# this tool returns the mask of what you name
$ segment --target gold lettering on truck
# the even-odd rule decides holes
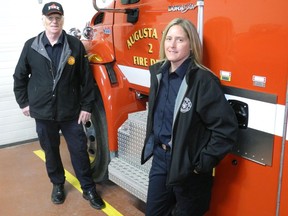
[[[144,28],[136,31],[129,37],[126,43],[127,43],[127,48],[129,49],[138,41],[145,38],[156,39],[158,39],[157,30],[154,28]]]

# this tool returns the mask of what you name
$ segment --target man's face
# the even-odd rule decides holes
[[[43,22],[46,32],[53,34],[61,33],[63,28],[64,21],[64,17],[59,14],[54,13],[56,14],[51,14],[48,16],[43,16]]]

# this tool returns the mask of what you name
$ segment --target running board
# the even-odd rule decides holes
[[[117,157],[111,158],[111,161],[108,167],[109,175],[109,179],[135,196],[145,202],[146,202],[147,193],[148,185],[148,177],[152,161],[151,159],[141,166],[141,154],[144,143],[146,132],[147,110],[128,114],[128,119],[124,122],[118,130],[118,148]]]
[[[143,201],[144,202],[146,202],[148,185],[148,173],[136,168],[136,167],[118,158],[114,158],[110,163],[108,168],[109,172],[109,179],[127,191]]]

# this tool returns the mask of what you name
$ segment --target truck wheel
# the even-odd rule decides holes
[[[96,183],[106,180],[108,177],[108,166],[110,158],[109,157],[108,141],[107,130],[107,124],[105,112],[103,104],[99,90],[96,90],[97,97],[91,117],[91,121],[87,122],[84,126],[84,129],[86,133],[88,150],[91,166],[93,173],[93,178]]]

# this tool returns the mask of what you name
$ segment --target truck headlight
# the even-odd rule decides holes
[[[94,31],[92,27],[86,26],[83,30],[83,34],[84,38],[89,39],[87,40],[92,40],[94,36]]]
[[[79,39],[81,38],[81,33],[79,29],[75,28],[71,28],[68,33],[68,34],[73,36]]]

